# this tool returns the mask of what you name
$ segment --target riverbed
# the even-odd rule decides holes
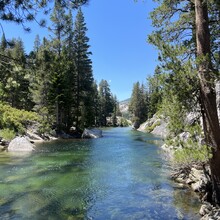
[[[71,140],[59,140],[38,144],[35,152],[26,154],[9,153],[5,152],[0,154],[0,219],[29,219],[33,220],[38,219],[58,219],[79,220],[83,219],[106,220],[110,219],[117,220],[140,220],[144,219],[148,220],[153,219],[169,220],[180,219],[199,219],[198,211],[200,206],[199,201],[195,194],[185,187],[181,187],[169,179],[170,168],[165,160],[159,146],[160,144],[160,139],[150,134],[146,134],[126,128],[112,128],[103,130],[103,138],[85,140],[81,139]]]

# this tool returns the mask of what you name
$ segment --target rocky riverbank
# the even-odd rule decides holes
[[[56,140],[58,137],[54,135],[48,134],[43,135],[43,136],[39,134],[35,131],[28,129],[30,130],[27,130],[25,135],[21,135],[17,136],[10,141],[5,140],[2,138],[0,138],[0,151],[17,152],[29,152],[34,151],[36,146],[34,145],[37,143],[47,141]]]
[[[199,213],[201,216],[201,220],[219,220],[220,218],[220,208],[213,206],[210,202],[209,204],[210,199],[211,185],[211,180],[210,169],[208,164],[192,164],[192,165],[187,167],[187,166],[175,168],[172,173],[171,176],[172,179],[177,182],[188,186],[199,196],[201,203],[201,207],[199,211]]]
[[[186,143],[190,140],[194,140],[198,145],[202,146],[203,142],[203,138],[197,135],[193,136],[188,132],[185,131],[175,137],[172,137],[169,144],[165,143],[161,146],[165,156],[170,162],[172,168],[171,177],[174,181],[187,186],[191,188],[194,192],[198,194],[201,202],[201,208],[199,212],[201,216],[201,220],[215,220],[220,219],[220,209],[214,206],[209,203],[210,199],[211,185],[211,180],[210,169],[208,163],[203,162],[199,163],[190,161],[189,163],[185,163],[181,165],[174,162],[174,155],[177,150],[181,150],[183,147],[180,143]],[[152,118],[148,120],[139,127],[139,131],[151,133],[160,137],[166,140],[169,135],[168,124],[169,120],[162,116],[159,116],[155,114]],[[186,123],[189,125],[191,125],[196,121],[200,120],[198,113],[189,113],[186,117]]]
[[[11,141],[7,141],[2,138],[0,138],[0,151],[6,151],[13,152],[17,151],[22,152],[30,152],[35,150],[35,143],[54,140],[59,139],[64,139],[83,138],[98,138],[102,137],[102,131],[99,129],[95,128],[85,129],[83,133],[81,134],[77,132],[73,132],[73,134],[68,134],[64,132],[63,131],[58,133],[54,131],[52,134],[42,134],[44,135],[37,133],[37,129],[31,128],[27,129],[26,134],[22,136],[17,136],[13,139]]]

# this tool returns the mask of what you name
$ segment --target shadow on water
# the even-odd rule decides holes
[[[1,175],[0,184],[0,216],[5,219],[112,219],[199,219],[197,215],[199,203],[196,197],[187,189],[181,189],[169,180],[167,167],[164,161],[158,152],[158,148],[153,141],[161,141],[154,136],[132,131],[126,128],[115,128],[103,130],[104,137],[99,139],[87,140],[72,140],[56,141],[39,144],[36,152],[24,157],[8,154],[0,154],[0,171]]]

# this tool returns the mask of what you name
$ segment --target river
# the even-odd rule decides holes
[[[35,152],[30,154],[0,153],[0,219],[19,219],[43,220],[52,219],[82,220],[80,219],[93,220],[140,220],[144,219],[148,220],[153,219],[169,220],[176,219],[199,219],[198,213],[199,207],[199,203],[197,197],[187,188],[181,188],[169,179],[169,168],[166,162],[163,158],[157,143],[159,139],[152,135],[134,131],[129,128],[112,128],[103,130],[104,137],[99,139],[81,140],[62,140],[38,144]]]

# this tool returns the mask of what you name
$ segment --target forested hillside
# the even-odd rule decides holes
[[[109,85],[106,80],[101,80],[98,85],[93,76],[92,64],[90,47],[86,24],[83,13],[80,7],[79,7],[74,21],[71,9],[67,9],[61,1],[55,0],[50,16],[51,24],[49,28],[50,33],[50,37],[41,39],[37,34],[31,53],[26,54],[24,44],[21,39],[7,39],[3,33],[0,44],[1,69],[0,70],[0,99],[1,107],[0,128],[4,133],[23,133],[28,125],[34,120],[39,121],[39,133],[49,132],[52,129],[68,132],[73,128],[80,132],[86,127],[97,126],[106,126],[106,118],[118,114],[118,102],[116,97],[112,93]],[[13,16],[11,20],[15,19],[19,24],[25,20],[17,20]]]

